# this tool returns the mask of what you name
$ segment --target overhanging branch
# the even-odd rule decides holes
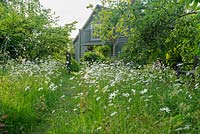
[[[194,14],[198,14],[200,12],[196,11],[191,11],[193,12],[189,12],[179,16],[179,18],[185,17],[185,16]]]

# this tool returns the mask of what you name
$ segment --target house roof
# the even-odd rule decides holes
[[[97,4],[93,11],[90,15],[86,22],[83,26],[82,29],[85,29],[88,24],[89,24],[91,19],[92,19],[93,15],[97,13],[95,12],[98,11],[102,8],[102,6]],[[79,33],[78,33],[73,42],[74,43],[75,43],[79,36]]]

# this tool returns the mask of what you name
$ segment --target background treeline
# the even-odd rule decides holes
[[[128,36],[128,42],[123,49],[121,56],[126,62],[132,61],[141,64],[151,63],[151,62],[156,60],[156,58],[160,58],[168,60],[171,64],[184,61],[191,61],[194,55],[200,55],[200,18],[198,0],[193,1],[183,0],[136,0],[131,2],[128,0],[103,0],[102,2],[105,7],[100,13],[97,22],[102,21],[100,26],[101,30],[101,40],[112,40],[113,51],[114,51],[117,39],[120,36]]]
[[[6,58],[10,58],[20,60],[20,59],[33,60],[38,59],[45,58],[50,55],[55,58],[60,59],[64,58],[66,50],[69,46],[71,44],[70,33],[74,28],[74,22],[70,24],[67,24],[63,26],[58,26],[57,23],[58,18],[48,9],[46,9],[40,4],[39,0],[1,0],[0,5],[0,60],[5,60]]]

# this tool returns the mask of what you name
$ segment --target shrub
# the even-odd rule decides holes
[[[74,59],[72,57],[71,62],[71,63],[70,67],[71,71],[75,72],[79,72],[80,70],[80,63]]]
[[[97,52],[99,54],[104,56],[105,57],[109,57],[111,53],[111,48],[107,45],[103,45],[105,46],[99,46],[95,48],[95,52]]]
[[[98,54],[94,52],[86,52],[83,57],[83,61],[93,62],[96,61],[104,60],[105,59],[103,55]]]

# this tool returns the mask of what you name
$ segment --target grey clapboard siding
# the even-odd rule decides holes
[[[101,6],[99,5],[98,4],[95,8],[95,9],[90,16],[86,22],[82,29],[79,30],[79,34],[76,37],[73,43],[74,43],[75,53],[75,59],[79,61],[86,51],[88,51],[87,47],[89,46],[96,45],[103,45],[105,44],[100,40],[92,40],[91,37],[91,25],[94,20],[95,16],[99,15],[98,14],[98,10],[99,11],[101,10]],[[128,37],[121,36],[123,37],[119,37],[117,41],[116,51],[116,55],[117,55],[121,52],[121,48],[122,48],[124,44],[126,44],[128,39],[126,38]],[[105,43],[106,45],[108,44],[112,44],[109,41]]]
[[[117,42],[121,44],[127,43],[128,39],[128,37],[122,36],[118,38]]]

